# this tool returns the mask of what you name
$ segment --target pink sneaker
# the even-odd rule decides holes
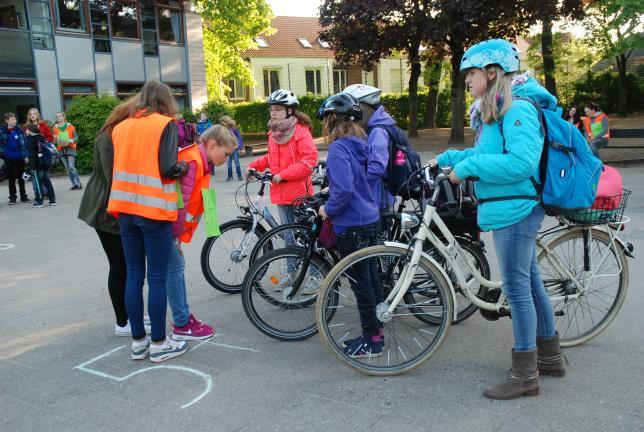
[[[204,340],[214,336],[214,330],[210,325],[200,323],[191,317],[185,326],[181,327],[173,325],[172,339],[181,341],[184,340]]]

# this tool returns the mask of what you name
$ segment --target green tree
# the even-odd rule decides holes
[[[265,0],[193,0],[197,11],[202,17],[204,24],[204,44],[207,84],[209,98],[219,100],[223,98],[224,90],[228,90],[221,81],[227,78],[233,77],[239,80],[245,85],[253,85],[254,83],[250,67],[239,54],[244,50],[258,47],[253,38],[270,34],[274,31],[270,26],[273,15],[272,10]]]
[[[586,18],[584,22],[587,32],[587,40],[590,45],[597,47],[604,58],[614,57],[619,78],[619,92],[618,115],[626,115],[628,98],[627,89],[627,62],[634,50],[644,47],[644,38],[642,34],[644,29],[641,0],[596,0],[590,4],[586,11]]]

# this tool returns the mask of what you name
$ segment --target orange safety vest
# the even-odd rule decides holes
[[[594,121],[589,117],[585,117],[582,119],[587,135],[589,139],[600,138],[594,136],[592,130],[592,123],[596,123],[599,122],[600,124],[604,117],[606,117],[603,112],[595,118]],[[610,130],[607,130],[606,134],[602,138],[610,139]]]
[[[136,215],[150,219],[164,221],[175,221],[177,217],[177,197],[176,180],[161,177],[158,158],[161,137],[164,130],[173,118],[154,113],[146,116],[139,115],[127,119],[115,126],[112,132],[112,138],[114,150],[113,179],[107,212],[118,218],[119,213]]]
[[[178,158],[185,161],[189,164],[191,162],[196,162],[197,166],[194,188],[189,200],[185,205],[186,210],[182,233],[179,237],[181,242],[186,243],[190,242],[196,230],[204,210],[203,198],[201,193],[202,189],[209,189],[210,183],[210,174],[204,174],[204,167],[201,154],[197,145],[194,144],[179,150]]]

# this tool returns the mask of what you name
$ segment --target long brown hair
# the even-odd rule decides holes
[[[343,138],[351,136],[355,136],[363,139],[366,135],[363,128],[349,117],[332,113],[325,117],[324,122],[324,131],[325,141],[328,137],[331,143],[340,138]]]
[[[295,108],[291,108],[292,112],[291,115],[295,116],[297,118],[298,122],[299,123],[307,127],[312,134],[313,132],[313,125],[311,120],[309,116],[303,112],[299,111]]]

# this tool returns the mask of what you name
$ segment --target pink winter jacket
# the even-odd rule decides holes
[[[180,178],[180,186],[184,204],[187,205],[193,193],[202,193],[194,190],[197,171],[197,162],[191,161],[188,165],[188,172]],[[174,239],[178,238],[183,232],[183,222],[185,221],[186,209],[185,207],[178,210],[178,219],[172,223],[172,235]],[[204,169],[204,175],[209,174],[210,170],[206,154],[202,146],[199,144],[199,151],[201,156]]]
[[[313,188],[311,184],[311,178],[312,170],[317,163],[318,151],[308,127],[298,123],[291,139],[286,144],[278,144],[273,140],[271,131],[268,135],[268,154],[250,163],[249,167],[261,172],[269,168],[272,174],[280,174],[283,181],[279,183],[272,183],[270,189],[270,196],[272,204],[289,205],[298,197],[313,194]]]

